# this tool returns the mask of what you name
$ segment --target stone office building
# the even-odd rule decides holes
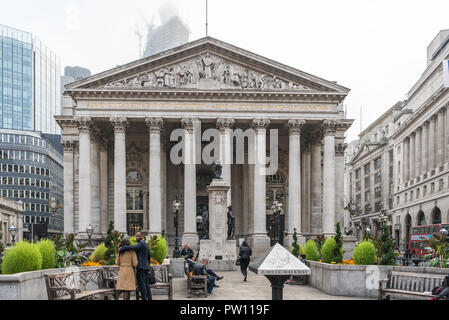
[[[269,247],[272,227],[272,202],[277,199],[283,203],[281,221],[285,244],[290,243],[295,227],[303,239],[320,233],[331,234],[335,232],[335,223],[343,219],[344,134],[353,121],[344,119],[342,103],[350,90],[337,84],[300,71],[212,38],[206,37],[171,50],[112,69],[66,86],[64,115],[55,117],[61,128],[64,151],[64,232],[76,232],[80,238],[85,237],[85,229],[91,224],[97,237],[105,236],[109,220],[113,220],[117,230],[131,234],[140,229],[148,230],[151,235],[165,231],[172,246],[175,232],[172,204],[178,194],[182,204],[179,230],[183,242],[195,246],[198,241],[197,219],[209,203],[207,187],[214,175],[214,164],[202,161],[201,152],[207,152],[208,130],[219,129],[218,139],[224,154],[246,157],[245,163],[223,162],[223,178],[231,187],[226,201],[232,207],[236,228],[236,238],[246,238],[256,250],[256,254]],[[178,164],[172,162],[173,150],[178,141],[169,141],[175,129],[182,129],[186,156],[190,161]],[[253,129],[255,142],[246,144],[244,154],[238,154],[232,136],[237,129]],[[277,147],[278,170],[265,176],[261,159],[273,153],[273,147]],[[255,163],[247,163],[249,154],[257,155]],[[278,145],[271,140],[278,133]]]

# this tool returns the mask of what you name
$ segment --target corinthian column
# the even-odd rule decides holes
[[[161,161],[161,131],[164,125],[164,122],[162,118],[146,118],[145,120],[148,127],[150,137],[149,140],[150,143],[149,148],[149,222],[149,233],[152,235],[159,235],[162,231],[162,179],[161,174],[162,170]]]
[[[422,166],[421,162],[422,154],[422,128],[418,127],[416,132],[415,141],[415,155],[414,153],[415,159],[415,174],[418,178],[422,173]]]
[[[231,192],[232,188],[231,179],[231,167],[233,158],[232,141],[231,142],[232,137],[231,135],[235,120],[227,118],[221,118],[217,120],[217,129],[219,129],[221,134],[220,145],[220,161],[222,165],[222,177],[230,187],[227,193],[227,206],[231,206],[232,202]]]
[[[436,130],[436,115],[433,115],[430,120],[429,125],[429,130],[428,141],[429,147],[428,151],[429,157],[429,171],[434,170],[436,167],[436,155],[435,157],[436,149],[436,136],[435,138]]]
[[[252,123],[252,127],[255,132],[255,147],[254,182],[254,195],[253,210],[254,222],[252,238],[252,246],[256,249],[258,253],[261,253],[270,246],[270,240],[267,235],[266,224],[266,130],[270,123],[270,119],[254,119]]]
[[[410,173],[409,166],[410,162],[409,161],[410,151],[409,149],[410,145],[410,141],[409,137],[405,137],[403,143],[403,177],[404,183],[408,182],[410,178]]]
[[[437,149],[436,158],[436,167],[441,167],[444,163],[444,149],[445,123],[445,119],[444,108],[440,108],[437,115],[437,130],[436,145]]]
[[[324,120],[322,126],[324,138],[323,181],[323,234],[327,236],[333,235],[335,232],[335,218],[336,210],[335,206],[336,202],[335,177],[335,135],[337,122],[332,120]]]
[[[114,229],[120,232],[128,233],[126,223],[127,218],[126,214],[126,130],[128,126],[128,122],[126,118],[109,118],[114,130]]]
[[[75,141],[63,141],[62,144],[64,152],[64,233],[75,233],[74,226],[74,201],[73,197],[74,193],[74,153]]]
[[[182,236],[182,242],[189,244],[190,247],[194,247],[198,241],[198,235],[196,229],[196,157],[195,142],[196,126],[199,120],[195,119],[188,119],[184,118],[180,120],[184,131],[185,136],[184,139],[185,144],[183,157],[184,165],[184,232]]]
[[[100,183],[100,152],[99,137],[97,132],[93,130],[91,133],[91,186],[92,195],[91,193],[91,225],[93,228],[94,234],[101,234],[101,206]]]
[[[86,229],[91,222],[91,195],[92,191],[91,184],[91,154],[90,137],[92,126],[92,119],[87,117],[77,118],[77,122],[79,133],[79,215],[78,232],[83,235],[86,235]]]
[[[288,232],[287,241],[288,247],[293,241],[294,228],[300,236],[302,232],[302,228],[301,224],[302,220],[301,209],[301,164],[301,130],[305,124],[305,120],[296,119],[288,121],[289,133],[289,165],[288,170],[289,178],[288,191],[289,189],[288,204]]]
[[[421,156],[422,154],[422,160],[421,165],[422,163],[421,173],[426,175],[429,170],[428,167],[428,147],[429,145],[428,140],[429,122],[427,121],[423,123],[422,136],[422,151]]]
[[[410,180],[413,180],[415,177],[415,138],[415,134],[413,131],[410,136],[410,147],[409,154],[410,172]]]

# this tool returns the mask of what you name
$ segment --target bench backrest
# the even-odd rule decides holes
[[[48,297],[51,300],[68,294],[67,292],[61,291],[54,291],[50,288],[56,288],[65,287],[76,290],[78,292],[102,288],[104,283],[103,280],[103,273],[101,269],[91,270],[80,270],[63,273],[54,274],[45,276],[45,279]]]
[[[169,266],[167,265],[161,265],[159,266],[153,266],[153,268],[155,272],[156,282],[161,283],[169,283]]]
[[[446,275],[430,274],[414,273],[410,273],[394,271],[390,271],[388,276],[389,280],[387,287],[391,289],[395,289],[416,292],[430,292],[435,287],[439,286]]]

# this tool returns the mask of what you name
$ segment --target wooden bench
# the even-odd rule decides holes
[[[49,275],[45,275],[45,279],[48,298],[50,300],[92,300],[97,297],[107,300],[110,294],[116,299],[115,288],[110,288],[106,286],[103,275],[103,270],[99,268],[97,269],[91,269],[85,270],[81,269],[76,271]]]
[[[159,265],[157,266],[152,266],[154,270],[156,279],[156,283],[151,285],[150,284],[150,289],[163,289],[167,290],[167,293],[169,300],[173,300],[173,290],[172,275],[169,271],[169,265]],[[136,290],[136,300],[140,300],[140,293],[138,287]]]
[[[440,285],[446,275],[401,272],[395,271],[390,271],[388,274],[387,279],[379,280],[379,300],[382,300],[384,296],[389,296],[412,297],[421,299],[434,297],[430,293],[432,289]]]
[[[192,293],[196,293],[194,294],[200,293],[204,294],[206,298],[208,294],[207,287],[207,282],[208,276],[206,275],[192,275],[191,276],[188,262],[186,260],[185,265],[185,273],[187,277],[187,284],[188,298],[192,297]]]

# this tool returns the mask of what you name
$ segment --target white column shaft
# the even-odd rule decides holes
[[[254,206],[253,204],[254,212],[254,234],[262,235],[260,234],[266,235],[266,174],[265,176],[266,169],[265,165],[266,161],[266,129],[257,129],[255,135],[255,154],[254,177]]]
[[[127,228],[126,223],[127,219],[126,204],[126,137],[125,133],[118,130],[117,129],[115,133],[114,154],[114,229],[120,232],[127,232]]]
[[[75,233],[74,226],[74,204],[73,200],[74,190],[74,163],[73,165],[74,157],[74,153],[73,149],[74,145],[71,141],[71,145],[68,149],[64,150],[64,233]]]
[[[79,133],[79,203],[79,215],[78,232],[85,233],[87,228],[91,222],[91,176],[91,154],[90,137],[90,133],[83,131]]]
[[[91,189],[92,192],[91,197],[91,225],[93,228],[94,233],[100,233],[101,219],[101,205],[100,182],[100,150],[98,142],[94,139],[91,139]]]
[[[290,134],[289,139],[289,181],[288,212],[288,230],[289,234],[293,234],[295,227],[299,235],[301,232],[301,159],[300,134]]]
[[[161,168],[161,137],[160,133],[150,133],[150,161],[149,165],[150,169],[149,178],[149,230],[150,234],[160,234],[162,231],[162,205]]]
[[[335,136],[329,134],[324,136],[324,152],[323,175],[323,233],[326,235],[335,234],[335,206],[336,202],[335,181]]]

